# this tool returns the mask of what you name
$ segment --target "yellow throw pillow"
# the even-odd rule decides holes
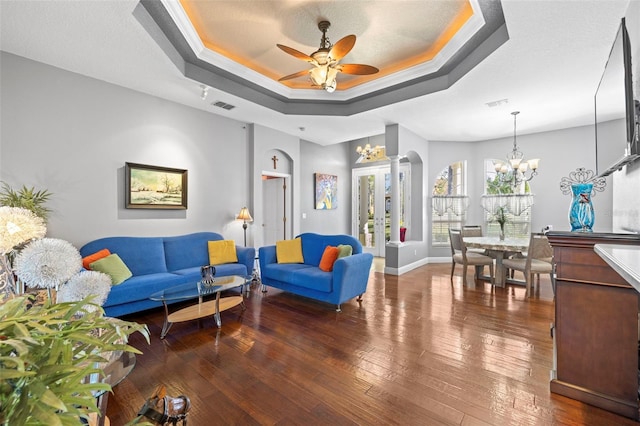
[[[277,263],[304,263],[304,260],[302,251],[301,238],[297,238],[292,240],[282,240],[276,242],[276,253]]]
[[[238,262],[236,251],[235,242],[232,240],[220,240],[216,241],[209,241],[208,244],[209,259],[210,265],[218,265],[228,263],[234,263]]]

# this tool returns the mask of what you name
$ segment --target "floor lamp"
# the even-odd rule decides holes
[[[236,218],[236,219],[241,220],[243,220],[243,225],[242,225],[244,232],[244,245],[246,248],[247,244],[246,236],[247,228],[247,222],[252,222],[253,220],[251,216],[247,207],[243,207],[240,212]]]

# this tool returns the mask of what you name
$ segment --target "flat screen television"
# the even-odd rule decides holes
[[[640,154],[638,147],[638,117],[640,108],[634,99],[633,92],[631,45],[624,18],[623,17],[595,95],[596,165],[596,172],[598,176],[606,176],[639,158]]]

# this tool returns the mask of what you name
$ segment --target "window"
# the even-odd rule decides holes
[[[495,221],[494,214],[498,207],[505,207],[506,211],[507,221],[505,227],[505,234],[509,237],[528,238],[530,234],[531,222],[531,205],[533,202],[533,195],[531,192],[530,182],[526,181],[521,183],[518,187],[513,187],[507,182],[500,181],[495,170],[494,159],[487,159],[485,162],[485,189],[483,198],[484,216],[486,235],[495,236],[499,235],[500,229],[499,224]]]
[[[449,246],[449,237],[448,232],[450,228],[460,228],[464,225],[466,217],[466,212],[468,205],[468,198],[466,195],[466,162],[461,161],[451,164],[440,172],[436,179],[432,192],[432,246]]]

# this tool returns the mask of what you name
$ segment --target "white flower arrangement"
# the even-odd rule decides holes
[[[57,294],[57,302],[69,302],[80,301],[90,295],[95,296],[91,303],[102,306],[111,290],[111,276],[97,271],[81,271],[70,278],[68,282],[61,286]],[[92,312],[96,310],[96,306],[92,305],[86,305],[82,308],[88,312]]]
[[[30,286],[40,288],[57,289],[82,269],[82,259],[78,249],[65,240],[50,238],[43,238],[32,242],[23,249],[16,257],[14,266],[17,277]]]
[[[2,206],[0,209],[0,253],[6,255],[22,244],[34,239],[44,238],[46,232],[46,226],[44,220],[36,215],[31,211],[26,208]]]

